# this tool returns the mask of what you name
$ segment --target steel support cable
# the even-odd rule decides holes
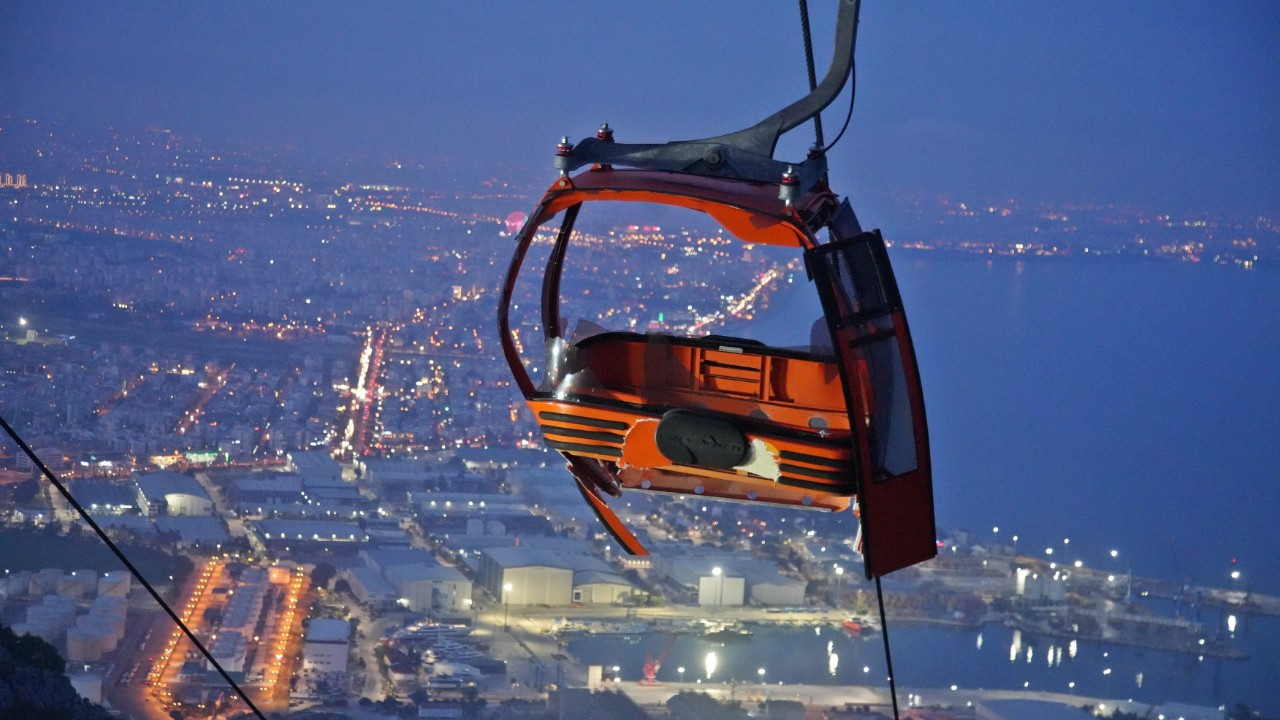
[[[899,712],[896,694],[896,684],[893,670],[888,633],[887,620],[880,577],[876,576],[875,581],[892,706],[895,720],[899,719]],[[814,114],[815,136],[815,153],[824,153],[840,140],[848,126],[851,118],[856,87],[856,77],[854,67],[851,63],[850,74],[850,98],[849,107],[842,128],[830,145],[824,145],[822,125],[819,112]],[[807,4],[807,0],[798,0],[800,13],[807,72],[810,92],[816,88],[817,84]],[[857,21],[855,18],[855,39]]]
[[[830,145],[824,146],[822,142],[822,113],[813,113],[814,148],[814,152],[825,152],[838,142],[849,127],[849,121],[854,115],[854,98],[857,79],[852,63],[849,69],[849,110],[845,115],[845,123],[836,134],[836,140],[832,140]],[[884,596],[878,574],[876,580],[876,597],[881,615],[881,630],[884,640],[884,663],[888,670],[888,692],[893,703],[893,720],[897,720],[897,685],[893,679],[893,657],[888,647],[888,620],[884,614]],[[813,91],[818,85],[818,77],[813,68],[813,38],[809,36],[809,0],[800,0],[800,28],[804,35],[804,50],[805,68],[809,73],[809,90]],[[858,36],[858,21],[855,14],[854,37]]]
[[[875,582],[883,642],[893,711],[894,720],[899,720],[899,715],[895,677],[892,664],[887,622],[880,576],[876,576]]]
[[[798,0],[800,13],[804,48],[809,88],[812,93],[817,87],[817,83],[807,4],[807,0]],[[820,112],[813,115],[815,134],[815,148],[822,148],[824,142]]]
[[[813,154],[824,154],[838,143],[847,129],[850,123],[856,95],[856,60],[851,58],[849,73],[849,88],[850,98],[846,116],[840,130],[830,144],[823,145],[823,133],[819,114],[814,114],[815,130],[817,141],[813,150]],[[811,90],[816,86],[816,80],[809,28],[807,8],[807,0],[798,0],[800,7],[808,73]],[[854,23],[854,42],[852,46],[856,47],[857,25],[860,21],[860,0],[855,0]]]
[[[260,720],[266,720],[264,715],[199,640],[186,624],[162,598],[149,582],[79,503],[60,480],[55,476],[29,446],[4,418],[0,415],[0,425],[42,473],[57,489],[131,573],[170,617],[199,651]]]
[[[898,720],[899,712],[896,693],[896,684],[892,664],[886,614],[883,599],[881,580],[878,575],[875,579],[877,597],[894,720]],[[814,113],[815,135],[815,153],[824,153],[840,140],[848,126],[851,118],[856,87],[856,77],[853,64],[850,66],[850,103],[843,126],[830,145],[824,145],[820,113]],[[807,0],[798,0],[801,19],[804,49],[810,90],[814,90],[817,85],[808,13]]]

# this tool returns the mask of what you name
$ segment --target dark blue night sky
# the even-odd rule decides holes
[[[791,3],[336,3],[0,3],[0,7],[0,93],[6,113],[128,127],[156,124],[214,139],[292,145],[316,153],[470,159],[461,164],[478,176],[545,167],[550,147],[561,134],[584,137],[602,120],[612,121],[624,141],[653,141],[718,134],[750,124],[805,91],[797,7]],[[1271,212],[1280,201],[1280,6],[1268,2],[1080,3],[1057,5],[982,2],[959,4],[866,2],[858,47],[859,95],[851,137],[835,156],[836,183],[854,193],[874,188],[942,190],[953,194]],[[828,61],[832,13],[825,2],[812,4],[820,68]],[[837,126],[845,105],[838,99],[826,122]],[[787,147],[799,153],[810,140],[806,130]]]

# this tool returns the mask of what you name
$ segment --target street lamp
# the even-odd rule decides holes
[[[716,565],[712,570],[712,574],[717,580],[718,590],[716,607],[719,609],[723,606],[723,583],[722,568]]]
[[[837,577],[837,584],[836,607],[838,610],[839,606],[839,602],[842,595],[842,589],[844,569],[842,566],[836,566],[834,570]]]
[[[766,670],[764,667],[760,667],[757,671],[760,678],[760,682],[763,686]]]
[[[503,628],[505,632],[509,630],[508,618],[509,608],[509,594],[513,588],[512,584],[508,582],[503,585],[504,618]]]
[[[680,682],[683,683],[683,676],[685,671],[685,667],[684,666],[680,666],[676,669],[680,677]]]

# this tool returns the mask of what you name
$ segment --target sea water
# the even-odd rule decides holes
[[[938,524],[942,530],[967,529],[975,541],[1016,544],[1018,552],[1101,569],[1198,584],[1280,595],[1280,372],[1280,275],[1215,266],[1102,258],[971,259],[932,252],[892,251],[925,389]],[[1232,661],[1023,634],[999,625],[968,629],[894,625],[889,617],[899,687],[974,687],[1044,690],[1154,702],[1172,701],[1208,705],[1243,702],[1273,714],[1280,712],[1280,693],[1273,684],[1280,661],[1280,618],[1239,617],[1233,644],[1250,653],[1249,660]],[[885,684],[881,643],[848,637],[835,628],[759,628],[750,644],[715,648],[696,638],[679,638],[658,677],[670,681],[703,676],[707,652],[717,652],[716,680],[758,681],[761,666],[769,683]],[[658,638],[630,644],[620,638],[585,638],[568,646],[584,662],[621,666],[624,677],[639,678],[645,653],[660,651]],[[801,276],[753,319],[785,331],[813,321],[812,288]],[[1225,633],[1225,615],[1204,611],[1205,632]]]

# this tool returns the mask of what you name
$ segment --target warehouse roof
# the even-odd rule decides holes
[[[209,497],[199,482],[192,477],[178,474],[171,471],[161,471],[154,473],[136,476],[135,481],[137,485],[149,502],[156,502],[164,500],[165,496],[175,494],[186,494],[209,500]]]

